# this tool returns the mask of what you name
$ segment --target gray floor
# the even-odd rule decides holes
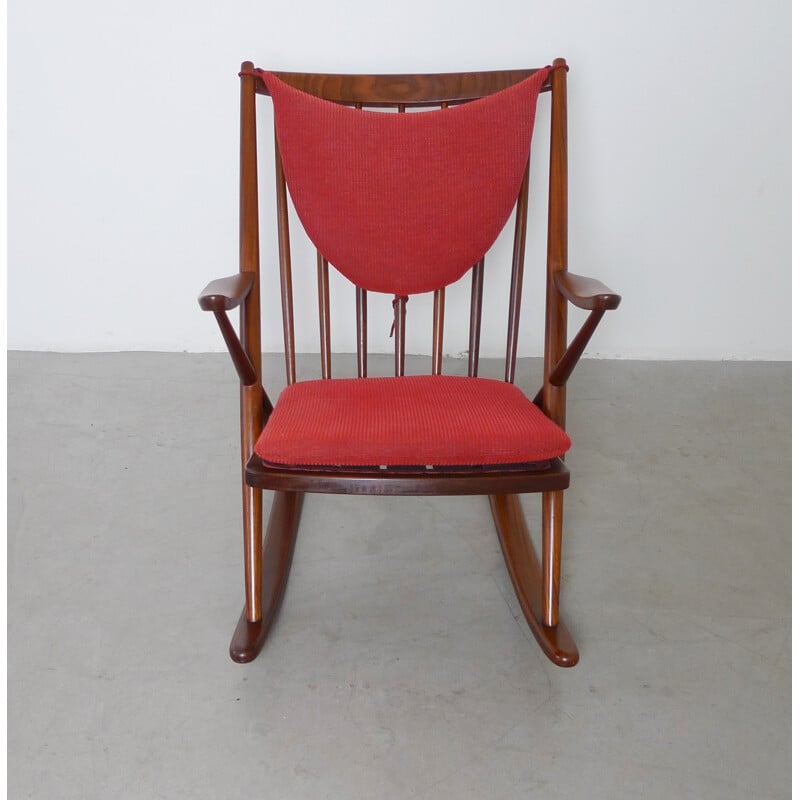
[[[225,356],[139,354],[77,355],[9,354],[9,796],[15,798],[615,798],[780,798],[790,796],[790,368],[788,364],[583,362],[571,380],[568,426],[573,441],[561,605],[583,657],[574,670],[560,670],[544,659],[523,621],[506,573],[485,499],[308,498],[285,602],[271,639],[258,661],[243,667],[228,661],[227,645],[242,605],[237,472],[237,391]],[[527,362],[518,382],[533,390],[539,362]],[[535,522],[538,498],[524,502]],[[270,359],[269,373],[280,379],[281,367]]]

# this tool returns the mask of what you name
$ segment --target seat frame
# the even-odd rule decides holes
[[[280,606],[288,578],[305,492],[389,495],[487,495],[503,553],[523,614],[545,654],[558,666],[571,666],[578,662],[578,649],[558,613],[564,489],[569,486],[569,473],[561,458],[553,458],[546,469],[400,471],[396,470],[299,469],[266,466],[252,450],[273,407],[262,383],[256,113],[256,96],[269,94],[252,62],[245,61],[241,67],[240,267],[239,274],[212,281],[198,297],[201,308],[214,313],[240,379],[240,403],[245,590],[245,605],[230,645],[230,657],[239,663],[253,660],[262,649]],[[567,152],[566,61],[557,58],[541,91],[551,93],[551,110],[544,365],[543,385],[533,401],[557,425],[565,426],[567,380],[604,313],[618,306],[621,298],[600,282],[567,272]],[[473,100],[511,86],[537,70],[535,69],[431,75],[340,75],[276,72],[277,76],[294,87],[331,101],[361,107],[393,107],[402,114],[409,107],[440,107]],[[275,148],[280,273],[287,384],[296,381],[292,282],[286,183],[277,142]],[[514,382],[528,208],[529,166],[517,199],[509,308],[505,381]],[[318,252],[317,267],[320,314],[320,350],[322,378],[331,378],[330,314],[327,260]],[[473,266],[468,375],[478,375],[484,259]],[[521,508],[519,493],[542,493],[542,562],[537,558]],[[358,377],[367,377],[367,291],[356,286],[356,332]],[[445,288],[434,292],[432,372],[441,375]],[[395,298],[395,375],[404,374],[406,297]],[[567,347],[567,302],[591,312],[572,342]],[[262,490],[274,491],[272,510],[264,533]],[[240,308],[240,337],[236,333],[226,312]]]

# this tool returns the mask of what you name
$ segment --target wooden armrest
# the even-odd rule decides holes
[[[237,274],[211,281],[199,295],[198,302],[201,308],[206,311],[220,312],[233,309],[239,306],[250,292],[255,280],[255,272],[242,272]]]
[[[588,310],[612,310],[617,308],[621,301],[621,296],[615,293],[601,282],[591,278],[585,277],[564,270],[553,273],[553,277],[556,287],[562,295],[577,307]]]

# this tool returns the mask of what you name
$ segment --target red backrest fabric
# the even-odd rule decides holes
[[[270,73],[260,73],[273,99],[278,142],[289,190],[299,217],[310,239],[333,266],[357,285],[368,290],[404,295],[434,290],[457,280],[487,252],[502,230],[515,205],[529,156],[538,94],[551,69],[547,67],[511,87],[481,99],[446,109],[399,114],[362,110],[336,104],[295,89]]]

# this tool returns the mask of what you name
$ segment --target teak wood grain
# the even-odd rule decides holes
[[[232,310],[240,305],[252,289],[257,275],[253,272],[242,272],[237,274],[211,281],[199,295],[198,300],[201,309],[208,311],[219,312]]]
[[[253,455],[246,466],[246,478],[249,484],[260,488],[283,491],[291,490],[321,493],[412,496],[485,495],[496,493],[503,489],[515,493],[538,492],[568,488],[570,473],[559,458],[527,468],[476,471],[468,469],[403,469],[349,470],[345,468],[284,468],[265,465],[257,455]]]
[[[275,75],[288,84],[307,93],[335,102],[363,106],[382,107],[437,106],[470,101],[502,90],[532,75],[538,68],[530,69],[420,75],[414,74],[399,74],[387,75],[315,74],[279,71],[274,71]],[[551,78],[547,79],[540,91],[547,92],[551,90]],[[262,81],[257,88],[259,93],[269,95],[266,87]]]

